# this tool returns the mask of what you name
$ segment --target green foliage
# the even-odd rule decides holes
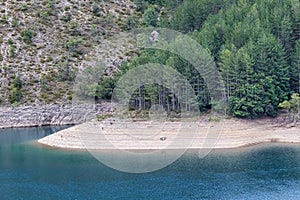
[[[11,45],[9,49],[10,57],[13,57],[11,58],[15,57],[15,46],[13,45]]]
[[[102,114],[104,115],[100,115],[96,116],[97,121],[101,121],[107,118],[112,117],[114,116],[111,114]]]
[[[78,29],[78,22],[74,20],[71,20],[69,24],[70,24],[70,35],[73,36],[79,36],[80,35],[80,31]]]
[[[15,16],[13,16],[12,23],[12,27],[17,27],[19,22],[18,23],[18,18]]]
[[[9,17],[5,14],[2,14],[0,20],[1,23],[5,24],[9,23],[8,22]]]
[[[136,4],[136,9],[141,12],[145,12],[144,11],[149,5],[149,3],[145,0],[134,0],[135,6]]]
[[[65,11],[69,11],[70,9],[70,7],[69,6],[65,6],[64,9]]]
[[[9,99],[8,99],[11,104],[14,104],[20,102],[23,96],[22,91],[21,93],[22,83],[23,85],[22,81],[19,76],[16,76],[13,81],[11,91],[10,89],[9,95]]]
[[[295,113],[299,112],[300,104],[300,97],[298,93],[294,93],[291,95],[291,99],[289,101],[287,100],[284,101],[279,104],[279,108],[281,108],[287,111],[288,112]]]
[[[44,75],[42,75],[40,81],[40,83],[42,91],[50,91],[51,89],[51,88],[47,80]]]
[[[256,43],[250,42],[246,45],[238,50],[234,57],[232,51],[225,49],[221,51],[220,58],[221,62],[219,63],[222,74],[226,81],[227,99],[229,99],[229,110],[234,116],[241,117],[258,117],[264,115],[275,116],[277,113],[277,107],[280,101],[286,100],[289,90],[289,84],[288,67],[285,59],[286,57],[284,49],[272,35],[265,36],[263,35]]]
[[[195,93],[197,99],[191,99],[186,96],[185,98],[180,100],[180,105],[188,110],[194,107],[198,107],[201,111],[205,111],[211,107],[211,103],[209,97],[209,93],[207,88],[204,83],[204,81],[197,70],[189,63],[183,59],[178,56],[171,53],[159,50],[152,50],[143,50],[140,55],[132,58],[129,64],[123,64],[119,73],[116,77],[121,76],[129,70],[138,66],[143,65],[149,63],[158,63],[170,66],[176,70],[181,74],[186,77],[193,89]],[[131,98],[130,103],[130,110],[145,110],[150,109],[151,105],[156,104],[160,105],[166,108],[169,117],[175,115],[176,115],[180,112],[179,103],[179,97],[167,88],[160,85],[154,84],[146,84],[135,91]],[[183,97],[186,95],[182,95]]]
[[[254,0],[134,0],[137,7],[138,14],[141,19],[128,15],[122,26],[122,30],[129,30],[142,26],[164,27],[174,29],[188,34],[203,46],[211,55],[216,63],[218,69],[224,80],[229,113],[234,116],[245,118],[254,118],[262,116],[275,116],[278,111],[278,107],[293,111],[292,100],[298,98],[292,95],[291,100],[287,100],[292,93],[299,93],[300,83],[299,77],[300,71],[300,4],[298,0],[270,0],[264,1]],[[191,64],[176,55],[164,51],[144,49],[136,56],[132,57],[128,64],[122,64],[120,71],[112,77],[108,76],[103,77],[84,86],[84,95],[96,97],[96,99],[111,99],[112,92],[118,79],[129,70],[137,66],[148,63],[158,63],[170,66],[187,78],[197,97],[197,101],[188,99],[180,100],[184,107],[196,105],[203,111],[210,109],[215,103],[210,97],[209,92],[203,79]],[[148,84],[136,89],[130,101],[130,108],[146,113],[150,106],[150,102],[162,105],[170,112],[179,114],[178,99],[168,89],[158,85]],[[82,28],[75,16],[73,17],[69,6],[64,5],[61,20],[68,22],[64,28],[63,34],[70,34],[64,45],[67,52],[66,57],[78,57],[86,51],[87,45],[82,45],[86,36],[85,27]],[[102,10],[97,1],[88,4],[93,16],[88,19],[92,24],[91,31],[93,36],[111,34],[101,25],[114,23],[112,15],[100,19]],[[41,2],[44,7],[36,12],[45,20],[37,19],[47,25],[51,24],[57,13],[54,0],[45,0]],[[58,71],[57,78],[61,81],[73,81],[77,71],[70,63],[64,61],[60,64],[56,63]],[[11,22],[14,32],[20,30],[21,25],[15,15],[7,16],[3,9],[0,19],[4,27],[9,28],[6,23]],[[21,86],[17,84],[18,80],[14,79],[9,96],[12,103],[20,101]],[[33,30],[45,31],[39,27],[22,30],[20,38],[26,43],[31,44],[34,34]],[[16,57],[16,45],[12,38],[8,38],[10,57]],[[28,12],[32,3],[18,4],[20,8],[24,7],[24,11]],[[47,91],[49,83],[43,79],[41,83],[43,90]],[[0,36],[0,44],[4,37]],[[12,34],[13,38],[19,37]]]
[[[22,87],[23,82],[22,81],[19,76],[16,76],[13,81],[13,87],[19,89],[19,91]]]
[[[114,86],[115,88],[116,79],[111,77],[104,77],[99,83],[97,87],[96,88],[96,97],[100,99],[104,99],[107,100],[111,99],[113,91]]]
[[[291,91],[295,93],[300,93],[300,58],[300,40],[299,38],[296,42],[294,49],[292,50],[292,54],[290,59],[291,63],[291,66],[289,71],[290,77],[290,81]]]
[[[12,38],[9,38],[7,42],[8,42],[9,46],[10,44],[9,51],[10,57],[13,57],[11,58],[15,57],[15,51],[14,40],[13,42]]]
[[[111,99],[112,95],[112,92],[117,79],[117,76],[113,77],[103,75],[104,66],[102,64],[98,63],[96,65],[91,67],[87,67],[81,74],[79,77],[80,81],[81,80],[77,90],[75,91],[77,96],[85,98],[86,97],[90,98],[91,97],[96,99],[97,100],[105,99],[106,100]]]
[[[23,95],[21,91],[16,88],[12,88],[10,92],[9,93],[9,102],[12,104],[20,102],[21,98],[22,100]]]
[[[81,38],[70,38],[66,43],[65,45],[66,49],[70,52],[72,56],[76,57],[80,54],[82,54],[82,52],[80,48],[79,49],[80,44],[84,43],[83,42],[83,39]]]
[[[291,35],[293,35],[292,29],[293,25],[293,13],[291,9],[292,1],[277,1],[276,8],[273,1],[263,3],[260,1],[239,1],[230,5],[226,5],[226,9],[222,10],[215,15],[209,16],[199,31],[194,31],[192,36],[211,52],[218,64],[221,73],[225,81],[227,100],[229,104],[228,108],[229,112],[235,116],[248,118],[259,117],[264,115],[275,116],[278,111],[278,103],[286,100],[291,91],[292,87],[294,91],[298,91],[299,79],[296,57],[299,58],[297,48],[291,49],[295,42]],[[294,52],[293,60],[292,65],[289,65],[289,52]]]
[[[146,10],[145,11],[143,15],[143,22],[144,22],[146,26],[155,26],[153,27],[157,26],[158,20],[158,14],[155,8],[154,7],[150,7]]]
[[[216,14],[220,9],[221,8],[225,6],[225,5],[224,1],[218,0],[187,0],[177,6],[170,22],[170,28],[186,33],[190,31],[197,30],[199,30],[204,22],[205,22],[206,18],[210,15]]]
[[[138,23],[138,19],[135,17],[128,17],[125,22],[123,26],[123,29],[126,30],[131,30],[135,28],[137,28]]]
[[[92,11],[95,16],[100,16],[101,14],[101,10],[99,6],[97,5],[99,4],[94,3],[92,7]]]
[[[26,11],[28,9],[27,4],[28,3],[22,3],[20,8],[22,12],[23,11]]]
[[[30,44],[32,41],[32,39],[34,35],[33,30],[32,32],[29,28],[25,28],[21,33],[22,38],[23,40],[26,44]]]
[[[66,12],[66,13],[62,18],[63,21],[67,22],[71,21],[72,17],[72,14],[70,12]]]
[[[7,42],[8,42],[9,45],[13,45],[14,43],[13,39],[11,38],[9,38]]]
[[[74,81],[76,77],[77,71],[77,69],[73,67],[70,63],[66,62],[63,63],[59,65],[58,66],[58,77],[60,81]]]
[[[55,2],[56,4],[55,0],[48,0],[47,5],[46,3],[46,8],[53,9],[55,9]]]
[[[278,104],[286,100],[291,93],[295,92],[299,93],[300,51],[300,3],[294,0],[281,1],[277,0],[267,1],[249,0],[212,0],[160,1],[151,0],[147,1],[136,1],[139,10],[143,11],[143,21],[146,26],[162,26],[178,30],[189,34],[201,44],[212,55],[225,82],[226,92],[226,100],[228,104],[228,110],[233,116],[245,118],[254,118],[262,116],[276,116],[278,112]],[[150,62],[171,65],[183,75],[189,77],[190,83],[195,89],[200,85],[200,90],[194,90],[198,97],[197,105],[202,109],[208,109],[212,103],[209,98],[209,94],[202,79],[189,64],[172,55],[158,51],[143,50],[138,57],[132,58],[129,65],[122,68],[122,73],[136,66]],[[135,96],[133,102],[137,103],[142,96],[153,91],[158,95],[161,88],[152,86],[140,88]],[[154,9],[158,6],[165,6],[163,11],[158,12]],[[156,21],[159,12],[160,21]]]
[[[291,103],[287,100],[283,101],[283,102],[279,104],[279,108],[282,108],[283,109],[287,112],[289,112],[291,108]]]

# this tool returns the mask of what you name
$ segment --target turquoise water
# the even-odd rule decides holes
[[[165,168],[155,172],[143,174],[127,174],[109,168],[101,164],[86,152],[70,152],[37,145],[31,141],[45,136],[59,129],[53,127],[13,129],[0,130],[0,199],[300,199],[300,145],[274,144],[260,145],[239,150],[214,151],[203,159],[198,159],[198,152],[194,151],[188,152],[176,162]]]

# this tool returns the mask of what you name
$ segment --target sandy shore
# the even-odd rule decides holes
[[[38,143],[48,146],[69,149],[104,149],[102,150],[115,149],[146,150],[157,149],[179,149],[183,148],[194,149],[208,149],[237,148],[262,143],[274,142],[287,143],[300,143],[300,126],[293,127],[279,126],[268,120],[261,120],[253,121],[245,120],[227,119],[219,122],[199,122],[195,123],[179,122],[169,122],[165,123],[155,122],[136,122],[132,123],[122,122],[113,123],[112,121],[98,122],[90,122],[75,126],[58,132],[39,140]]]

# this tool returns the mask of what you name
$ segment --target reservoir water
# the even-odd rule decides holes
[[[0,199],[227,199],[300,199],[300,145],[282,144],[266,144],[234,150],[215,150],[203,159],[199,159],[197,150],[186,152],[180,159],[167,167],[158,171],[144,174],[128,174],[111,169],[100,163],[87,152],[69,151],[38,145],[33,141],[66,127],[37,127],[35,128],[5,129],[0,130]]]

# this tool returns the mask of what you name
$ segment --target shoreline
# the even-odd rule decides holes
[[[61,105],[57,104],[37,105],[32,105],[13,107],[6,107],[0,106],[0,129],[11,128],[38,127],[43,126],[55,126],[74,125],[79,124],[85,122],[89,118],[96,118],[96,116],[101,116],[101,115],[110,113],[112,108],[111,104],[103,102],[104,103],[92,105],[80,104],[76,105],[68,104]]]
[[[162,131],[158,134],[147,137],[133,134],[129,135],[124,134],[124,128],[120,129],[105,127],[106,133],[101,134],[100,128],[87,123],[71,127],[57,132],[35,142],[40,145],[44,145],[50,148],[57,148],[71,150],[124,150],[133,151],[138,150],[142,151],[161,150],[175,150],[186,149],[190,150],[233,149],[245,148],[251,146],[267,143],[279,143],[300,144],[300,130],[299,126],[293,127],[279,127],[269,121],[262,122],[258,120],[254,121],[231,119],[227,119],[223,122],[223,128],[219,122],[198,122],[198,133],[192,136],[188,130],[182,130],[182,135],[175,135],[175,127],[179,123],[173,122],[167,123]],[[144,121],[136,124],[140,129],[138,133],[145,133],[152,127]],[[161,141],[160,138],[162,135],[167,138],[166,141]],[[215,130],[211,127],[216,127]]]
[[[19,125],[13,126],[15,125],[9,126],[0,126],[0,129],[7,129],[22,128],[27,128],[42,127],[51,126],[55,127],[68,126],[74,126],[79,124],[73,123],[64,123],[62,124],[40,124],[42,125],[38,124],[40,125],[35,124],[29,125]]]
[[[223,148],[224,147],[207,149],[199,148],[186,148],[185,151],[191,151],[206,150],[213,151],[232,150],[236,150],[249,148],[261,145],[273,144],[284,145],[299,145],[300,147],[300,142],[284,142],[278,141],[280,142],[274,142],[269,141],[265,142],[261,142],[248,144],[240,146]],[[44,147],[51,149],[55,149],[67,151],[87,152],[90,151],[86,148],[68,148],[64,147],[52,146],[38,142],[38,140],[34,140],[36,141],[32,141],[32,144]],[[175,151],[179,149],[170,149],[166,148],[168,149],[98,149],[98,151],[121,151],[119,150],[132,152],[147,151],[156,151],[158,150]]]

